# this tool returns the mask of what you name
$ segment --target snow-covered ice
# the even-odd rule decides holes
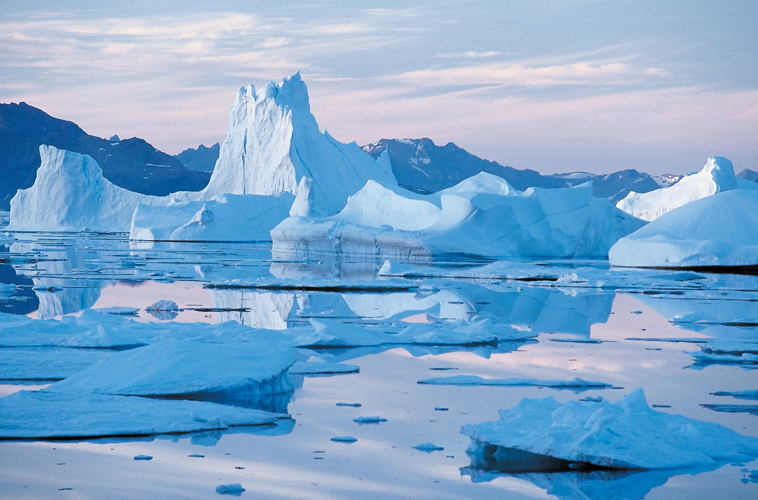
[[[616,207],[634,216],[644,220],[651,221],[672,210],[696,200],[704,198],[720,192],[737,189],[758,190],[758,184],[735,176],[732,163],[728,159],[721,157],[710,157],[701,171],[683,178],[673,185],[660,189],[644,193],[631,192],[622,200],[617,203]]]
[[[34,183],[29,189],[19,189],[11,201],[10,223],[7,229],[13,231],[64,231],[129,232],[135,207],[139,204],[150,205],[164,204],[168,202],[167,198],[140,194],[118,187],[103,177],[101,167],[90,156],[63,150],[47,145],[40,145],[41,164]]]
[[[471,455],[492,455],[494,447],[502,448],[505,455],[510,450],[532,454],[534,470],[539,472],[541,462],[563,461],[567,468],[570,463],[621,469],[669,469],[700,466],[729,461],[750,461],[758,457],[758,438],[743,436],[721,425],[655,411],[648,406],[642,389],[637,389],[615,404],[607,402],[569,402],[562,405],[552,398],[523,400],[511,410],[500,410],[500,420],[465,426],[460,431],[472,439],[467,452]]]
[[[523,192],[516,191],[504,180],[487,173],[481,173],[450,188],[431,195],[420,195],[392,185],[371,181],[350,198],[342,212],[330,217],[289,217],[271,231],[274,255],[318,258],[325,254],[361,256],[374,259],[415,260],[429,260],[433,255],[464,254],[491,257],[537,258],[541,257],[570,258],[586,257],[605,258],[609,249],[618,239],[641,227],[644,223],[612,207],[608,201],[592,197],[591,183],[564,189],[530,188]]]
[[[621,239],[610,249],[609,258],[611,265],[633,267],[743,267],[758,266],[758,190],[735,189],[718,193],[689,203],[667,213],[635,232]]]
[[[152,396],[184,396],[207,397],[220,396],[226,393],[251,398],[294,391],[285,371],[295,362],[296,356],[295,350],[286,343],[268,341],[215,343],[210,341],[202,342],[190,340],[166,340],[149,346],[115,353],[98,363],[49,387],[47,391],[66,393],[92,392],[102,394]]]
[[[289,416],[247,408],[240,408],[199,401],[159,400],[147,398],[106,395],[88,392],[58,393],[46,391],[21,391],[4,398],[0,398],[0,438],[81,438],[111,436],[143,436],[170,433],[181,433],[228,428],[234,426],[243,426],[272,424]]]

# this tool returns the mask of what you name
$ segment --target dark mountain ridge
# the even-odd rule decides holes
[[[0,175],[4,181],[0,185],[0,210],[9,210],[10,200],[18,190],[33,186],[40,163],[39,146],[45,144],[91,156],[102,168],[104,177],[120,187],[141,193],[161,196],[177,191],[197,191],[205,187],[210,177],[210,173],[189,171],[175,158],[158,150],[142,139],[136,138],[112,141],[89,135],[72,122],[54,118],[38,108],[22,103],[0,104]]]

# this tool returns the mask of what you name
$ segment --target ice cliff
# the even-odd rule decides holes
[[[206,198],[222,194],[274,195],[284,193],[296,194],[300,182],[303,177],[313,179],[315,195],[324,211],[330,215],[336,213],[344,207],[348,197],[358,191],[370,179],[385,183],[396,184],[387,155],[374,160],[354,143],[345,145],[332,138],[327,132],[321,133],[315,118],[311,113],[307,88],[298,72],[283,79],[277,84],[270,82],[257,93],[252,85],[239,89],[236,99],[230,111],[227,137],[220,147],[220,155],[205,193]]]
[[[480,173],[450,188],[431,195],[419,195],[395,186],[370,181],[350,199],[342,212],[330,217],[289,217],[272,230],[273,252],[278,255],[318,256],[325,254],[363,255],[381,259],[408,260],[425,260],[434,255],[465,254],[492,257],[552,257],[559,258],[590,257],[605,258],[609,249],[617,240],[642,226],[643,222],[615,208],[606,200],[593,197],[591,182],[573,188],[555,189],[530,188],[523,192],[516,191],[504,180],[488,173]]]
[[[758,190],[758,184],[735,176],[732,163],[728,159],[721,157],[710,157],[701,171],[695,174],[685,177],[675,184],[669,187],[644,193],[632,192],[616,204],[616,207],[636,217],[646,220],[651,221],[676,208],[696,200],[707,197],[719,192],[737,189],[747,189]]]
[[[124,232],[131,230],[133,239],[224,240],[269,240],[269,230],[286,217],[298,190],[308,190],[311,194],[307,212],[333,215],[343,208],[348,198],[371,179],[396,186],[387,155],[374,160],[354,143],[344,145],[321,131],[310,109],[307,89],[298,72],[276,83],[269,83],[257,94],[253,86],[240,88],[229,115],[228,136],[221,146],[220,155],[208,186],[202,192],[179,192],[163,197],[144,196],[119,188],[103,178],[101,169],[91,157],[44,146],[40,170],[34,185],[30,189],[19,190],[11,202],[11,230],[81,231]]]
[[[129,231],[134,210],[138,204],[151,205],[164,204],[168,202],[166,198],[140,194],[118,187],[103,177],[102,171],[96,161],[89,156],[58,149],[52,146],[42,145],[40,149],[41,163],[34,185],[27,189],[20,189],[11,201],[10,230],[55,231]]]

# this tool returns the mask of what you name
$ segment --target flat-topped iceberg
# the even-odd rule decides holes
[[[290,416],[249,408],[241,408],[200,401],[160,400],[145,398],[95,394],[87,392],[66,394],[41,391],[20,391],[7,397],[0,398],[0,439],[56,439],[89,438],[117,436],[144,436],[168,433],[172,434],[212,430],[224,430],[236,426],[271,425]]]
[[[306,257],[327,254],[360,255],[378,259],[388,258],[398,260],[427,260],[435,255],[464,254],[492,257],[605,258],[610,247],[620,238],[641,227],[644,223],[615,208],[606,200],[593,197],[591,184],[562,189],[530,188],[523,192],[516,191],[503,179],[487,173],[480,173],[451,188],[429,195],[416,194],[393,185],[370,181],[357,193],[350,197],[344,209],[332,217],[289,217],[272,230],[273,252],[277,255]]]
[[[514,456],[530,459],[533,471],[554,470],[575,468],[592,466],[622,469],[669,469],[709,465],[724,461],[750,461],[758,457],[758,438],[744,436],[720,425],[652,410],[647,404],[642,389],[637,389],[615,404],[602,400],[598,402],[570,402],[562,404],[552,398],[523,400],[511,410],[500,410],[500,420],[465,426],[460,431],[472,439],[466,452],[480,461],[486,459],[482,455],[506,462]]]
[[[616,204],[616,207],[634,216],[644,220],[651,221],[670,211],[693,201],[707,197],[720,192],[738,189],[745,189],[758,190],[758,184],[735,176],[732,163],[728,159],[721,157],[710,157],[701,171],[683,178],[675,184],[669,187],[644,193],[632,192]]]
[[[738,189],[719,193],[690,203],[664,215],[637,231],[619,240],[609,251],[610,265],[632,267],[747,267],[758,266],[758,191]]]
[[[252,85],[240,89],[230,111],[227,137],[221,146],[219,158],[208,185],[201,192],[178,192],[162,197],[143,195],[120,188],[103,178],[101,168],[91,157],[43,145],[40,149],[42,159],[35,183],[31,188],[19,190],[11,202],[10,231],[67,231],[130,232],[134,240],[250,241],[270,239],[269,231],[288,215],[298,192],[311,203],[295,207],[298,214],[334,214],[344,207],[348,197],[357,191],[370,179],[393,185],[397,185],[387,154],[375,160],[354,143],[344,144],[321,132],[310,108],[307,89],[298,72],[283,79],[277,84],[270,82],[258,94]]]

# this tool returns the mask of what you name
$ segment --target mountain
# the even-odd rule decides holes
[[[389,155],[393,172],[400,186],[422,194],[433,193],[452,186],[469,177],[481,172],[487,172],[503,178],[518,190],[524,190],[529,187],[556,188],[570,187],[589,181],[593,181],[593,195],[602,198],[608,198],[614,204],[625,197],[630,191],[647,192],[660,188],[678,176],[661,176],[660,180],[635,170],[626,170],[606,175],[598,175],[581,172],[565,174],[542,175],[532,170],[520,170],[482,159],[451,143],[441,146],[435,145],[433,141],[427,138],[420,139],[384,139],[361,147],[365,152],[377,159],[386,149]]]
[[[197,149],[188,148],[179,154],[173,156],[177,160],[189,170],[201,172],[212,172],[219,156],[220,144],[218,142],[209,148],[201,144]]]
[[[740,172],[740,173],[736,174],[738,178],[739,177],[749,181],[758,182],[758,172],[749,169],[745,169]]]
[[[23,103],[0,104],[0,175],[3,179],[0,189],[0,210],[9,210],[10,200],[16,193],[17,189],[25,189],[33,185],[40,162],[39,145],[46,144],[57,148],[89,155],[101,166],[105,177],[120,187],[143,194],[164,195],[177,191],[198,191],[206,185],[210,177],[209,173],[188,171],[178,160],[156,149],[145,141],[138,138],[119,140],[115,135],[112,141],[89,135],[73,122],[57,119],[34,107]]]

